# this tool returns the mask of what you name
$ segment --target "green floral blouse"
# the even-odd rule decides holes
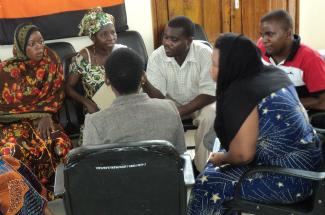
[[[104,77],[105,71],[103,66],[96,65],[92,65],[91,62],[88,50],[86,50],[88,54],[88,59],[85,59],[80,53],[80,52],[73,58],[71,64],[70,63],[69,73],[72,74],[80,74],[82,77],[82,81],[83,87],[85,91],[85,96],[89,98],[92,98],[99,88],[103,85],[104,81]],[[114,51],[120,48],[126,47],[126,46],[119,44],[115,44],[113,50]]]

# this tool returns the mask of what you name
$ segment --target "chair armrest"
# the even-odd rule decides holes
[[[302,170],[290,168],[285,168],[270,166],[256,166],[258,167],[253,167],[247,171],[243,174],[238,182],[237,186],[236,184],[234,199],[240,199],[240,194],[242,181],[246,178],[256,173],[263,172],[267,172],[280,174],[289,176],[293,176],[302,178],[310,180],[317,181],[324,180],[325,178],[325,172],[319,172]]]
[[[63,164],[59,164],[57,167],[55,174],[54,191],[54,196],[59,197],[63,196],[64,192],[65,194],[64,181],[64,176],[63,172],[64,170],[64,166]]]
[[[192,121],[194,120],[191,119],[183,119],[182,122],[184,130],[185,133],[187,130],[193,130],[197,129],[197,126],[193,125]]]
[[[186,154],[183,154],[179,156],[183,159],[184,163],[183,169],[184,177],[184,181],[186,186],[190,186],[194,184],[195,182],[195,180],[193,170],[191,159],[190,155]]]
[[[251,169],[246,172],[245,173],[241,178],[246,177],[258,172],[267,172],[276,173],[284,175],[300,177],[306,179],[317,181],[325,179],[325,172],[321,172],[302,170],[290,168],[286,168],[267,166],[259,166]]]

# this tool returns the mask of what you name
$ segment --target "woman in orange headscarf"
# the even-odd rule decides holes
[[[44,45],[44,41],[41,34],[36,26],[29,24],[21,24],[16,28],[14,39],[14,57],[6,61],[0,62],[0,155],[11,155],[20,160],[31,169],[45,187],[51,190],[52,189],[54,175],[57,164],[61,162],[71,147],[71,143],[67,135],[63,133],[62,128],[52,120],[52,116],[59,110],[64,99],[62,67],[58,56]]]

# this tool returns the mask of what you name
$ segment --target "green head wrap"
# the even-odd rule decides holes
[[[79,36],[88,36],[90,37],[100,30],[102,27],[108,24],[114,24],[114,20],[115,21],[113,16],[107,13],[103,12],[102,8],[101,7],[97,7],[88,11],[84,16],[79,25],[80,33],[79,31]]]

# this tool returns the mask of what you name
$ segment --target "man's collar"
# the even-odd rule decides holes
[[[194,42],[193,40],[190,46],[190,49],[187,56],[185,60],[186,61],[196,62],[197,61],[195,57],[194,48]]]
[[[294,60],[293,59],[297,52],[300,46],[300,42],[301,40],[299,35],[294,35],[294,37],[290,52],[289,56],[287,58],[288,61]]]

